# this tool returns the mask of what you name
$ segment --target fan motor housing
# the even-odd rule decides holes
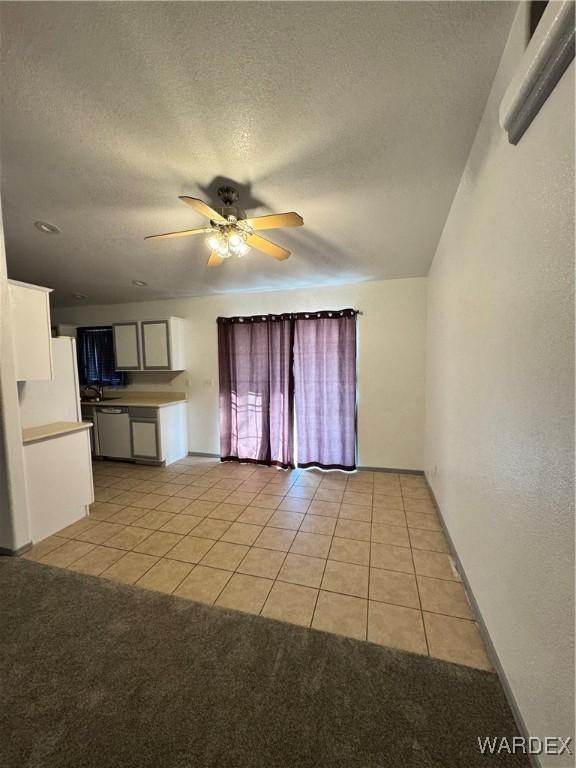
[[[241,219],[245,218],[245,213],[235,205],[239,198],[239,193],[233,186],[225,186],[218,188],[217,193],[219,197],[224,205],[219,212],[226,218],[229,216],[233,216],[237,219]]]
[[[219,214],[220,212],[223,217],[227,218],[230,216],[234,216],[238,220],[245,218],[245,213],[240,209],[234,206],[224,206],[219,209]]]

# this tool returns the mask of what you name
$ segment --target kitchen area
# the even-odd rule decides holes
[[[84,376],[90,383],[81,385],[82,420],[92,424],[91,441],[92,456],[105,458],[131,460],[138,463],[169,465],[188,454],[186,393],[133,390],[120,391],[104,387],[105,374],[95,383],[90,375],[90,365],[87,370]],[[139,372],[177,372],[185,369],[185,323],[181,318],[172,317],[161,320],[147,320],[113,324],[108,328],[93,329],[99,336],[106,332],[112,341],[113,371],[118,374],[137,376]],[[89,356],[94,356],[99,348],[105,348],[100,338],[89,350]],[[80,329],[76,332],[84,339],[90,329]]]
[[[168,465],[188,456],[187,397],[186,392],[130,389],[127,377],[146,371],[180,371],[185,369],[185,322],[178,317],[157,318],[96,328],[67,328],[65,335],[58,335],[50,320],[50,288],[8,280],[9,311],[22,437],[22,463],[24,472],[25,510],[29,541],[9,554],[20,554],[36,543],[86,516],[94,499],[92,462],[104,459],[159,466]]]
[[[121,396],[106,396],[82,399],[81,404],[82,421],[91,424],[91,451],[93,457],[101,458],[130,460],[139,463],[168,465],[187,455],[186,407],[185,396],[171,393],[138,393]]]

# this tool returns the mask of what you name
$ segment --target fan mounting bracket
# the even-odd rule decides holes
[[[218,188],[217,193],[219,197],[222,201],[225,206],[233,206],[238,201],[239,197],[239,193],[234,187],[230,186],[223,186]]]

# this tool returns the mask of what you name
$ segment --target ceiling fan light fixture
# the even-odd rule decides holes
[[[231,233],[228,240],[230,247],[233,249],[239,248],[243,244],[243,239],[240,235],[236,233]]]
[[[211,235],[211,236],[207,238],[206,243],[207,241],[207,244],[211,250],[218,250],[220,243],[220,237],[216,235]]]
[[[228,258],[230,255],[229,249],[227,243],[225,239],[223,239],[219,244],[217,250],[218,254],[223,258]]]
[[[302,217],[294,211],[278,214],[270,214],[256,217],[246,218],[244,212],[235,206],[238,196],[238,191],[231,187],[221,187],[217,192],[224,205],[219,212],[202,200],[186,195],[181,195],[180,200],[191,207],[198,213],[209,219],[209,227],[197,227],[193,229],[150,235],[144,239],[167,239],[207,234],[205,241],[211,252],[207,262],[207,267],[219,266],[223,260],[235,256],[240,257],[245,255],[253,248],[279,261],[289,258],[291,251],[259,235],[258,230],[276,229],[286,227],[298,227],[304,224]]]
[[[243,232],[222,230],[217,233],[212,234],[207,238],[206,242],[211,251],[216,252],[223,260],[232,256],[244,256],[250,249],[245,240],[247,235]]]

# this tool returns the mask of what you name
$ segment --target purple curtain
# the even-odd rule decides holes
[[[296,420],[298,466],[353,471],[356,466],[356,309],[246,317],[218,318],[221,461],[233,460],[289,467],[294,466],[294,411]]]
[[[356,468],[356,310],[299,314],[295,322],[294,361],[295,399],[298,466],[352,471]]]
[[[251,462],[288,468],[293,465],[293,383],[292,362],[294,331],[294,319],[278,316],[257,316],[249,318],[218,318],[221,459]]]

